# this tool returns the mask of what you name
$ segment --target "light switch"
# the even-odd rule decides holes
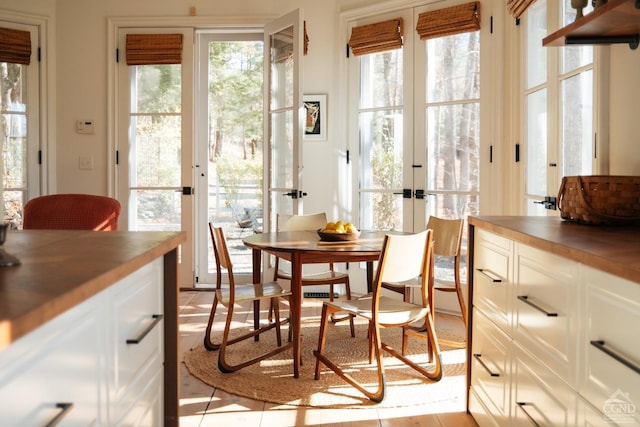
[[[93,156],[89,156],[81,155],[79,158],[79,169],[82,170],[93,170],[94,168],[94,161]]]
[[[94,134],[94,122],[91,120],[77,120],[76,123],[76,132],[80,134]]]

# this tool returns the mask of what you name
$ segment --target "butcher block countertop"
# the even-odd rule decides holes
[[[4,250],[21,261],[21,265],[0,268],[0,351],[15,341],[58,315],[91,297],[150,262],[176,249],[187,238],[184,232],[138,232],[116,231],[112,232],[35,230],[19,231],[11,230],[7,234]]]
[[[620,226],[592,226],[565,221],[558,217],[512,216],[469,216],[468,221],[470,227],[478,227],[529,246],[561,256],[640,284],[640,227]]]

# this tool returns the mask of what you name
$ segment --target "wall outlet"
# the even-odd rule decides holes
[[[79,134],[94,134],[94,122],[91,120],[77,120],[76,123],[76,132]]]

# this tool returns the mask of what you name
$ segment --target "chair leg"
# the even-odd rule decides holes
[[[332,313],[331,321],[334,323],[344,320],[348,317],[350,324],[350,329],[351,337],[355,337],[355,333],[354,316],[349,314],[347,317],[343,318],[336,319]],[[347,299],[350,300],[351,298],[350,284],[348,278],[345,282],[345,288]],[[330,302],[334,300],[334,285],[330,284],[329,298]]]
[[[226,359],[226,351],[227,347],[233,344],[249,338],[254,337],[273,328],[280,329],[280,323],[279,316],[277,315],[275,322],[251,331],[231,340],[228,339],[233,315],[233,307],[230,305],[227,315],[222,341],[218,356],[218,367],[221,372],[226,373],[234,372],[245,367],[276,355],[293,347],[293,343],[290,342],[283,346],[281,345],[281,339],[278,346],[271,350],[237,364],[233,365],[228,363]],[[279,312],[278,306],[273,308]]]
[[[217,295],[214,291],[214,299],[212,303],[211,309],[207,325],[205,332],[204,342],[204,346],[208,351],[212,351],[220,349],[220,344],[217,344],[212,341],[211,336],[212,327],[218,303]]]
[[[435,365],[432,371],[428,371],[391,347],[384,343],[380,343],[383,349],[429,379],[435,381],[439,381],[442,377],[443,372],[442,367],[442,362],[439,345],[436,335],[433,319],[429,311],[425,317],[425,321],[427,337],[409,328],[404,328],[403,334],[410,335],[420,339],[427,340],[428,348],[433,349],[434,354],[433,359],[435,359]]]
[[[381,345],[379,328],[375,327],[370,327],[370,343],[373,343],[373,353],[375,356],[375,361],[377,369],[377,386],[375,391],[371,391],[347,373],[336,364],[326,357],[324,350],[325,350],[326,339],[325,335],[326,331],[326,326],[330,312],[334,312],[338,310],[327,309],[326,303],[323,307],[321,330],[321,334],[319,340],[318,350],[314,351],[316,359],[315,379],[320,380],[320,362],[328,367],[344,380],[357,389],[373,402],[381,402],[384,398],[386,387],[386,381],[383,361],[381,355]]]
[[[461,288],[457,286],[456,291],[462,315],[462,319],[465,326],[466,328],[467,326],[467,312],[465,303]]]

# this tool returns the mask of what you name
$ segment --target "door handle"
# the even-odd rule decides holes
[[[192,187],[182,187],[182,190],[176,190],[176,192],[181,192],[183,196],[184,195],[191,195],[195,194],[195,189]]]
[[[297,199],[298,197],[298,190],[296,189],[290,189],[292,190],[288,192],[283,194],[283,196],[288,196],[292,198],[293,199]]]

